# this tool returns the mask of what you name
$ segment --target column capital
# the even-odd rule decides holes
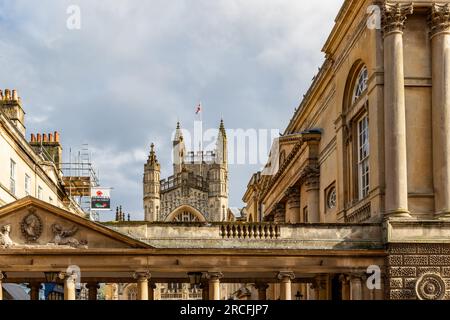
[[[212,280],[218,280],[222,278],[223,278],[223,273],[221,272],[209,272],[206,274],[206,278]]]
[[[151,277],[151,273],[148,271],[138,271],[133,274],[133,278],[137,280],[138,281],[148,281]]]
[[[433,37],[440,33],[446,32],[450,32],[450,4],[438,4],[434,3],[436,4],[432,4],[430,18],[429,16],[429,21],[431,32],[431,37]]]
[[[4,279],[8,278],[7,277],[5,273],[1,271],[0,272],[0,282]]]
[[[341,274],[339,277],[339,281],[342,283],[349,283],[350,279],[350,276],[345,274]]]
[[[291,280],[293,280],[295,279],[295,275],[294,272],[290,271],[280,271],[279,273],[278,271],[277,277],[280,281],[281,280],[288,278]]]
[[[76,272],[61,272],[58,274],[58,278],[65,281],[76,281],[78,277],[78,276]]]
[[[403,32],[404,28],[404,24],[407,18],[407,15],[411,15],[413,12],[413,3],[393,3],[387,2],[382,5],[382,13],[383,29],[384,37],[392,33]]]

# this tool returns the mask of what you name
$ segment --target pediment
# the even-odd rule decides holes
[[[140,241],[127,236],[98,223],[89,220],[34,198],[27,197],[7,205],[0,208],[0,248],[12,248],[16,249],[23,248],[27,249],[34,248],[51,248],[83,249],[146,248],[151,248],[150,246]]]

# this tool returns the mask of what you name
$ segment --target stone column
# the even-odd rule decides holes
[[[88,293],[88,299],[91,300],[97,300],[97,295],[99,286],[97,282],[89,282],[87,283]]]
[[[149,282],[148,285],[148,300],[155,300],[154,290],[156,289],[156,284],[152,282]]]
[[[350,300],[363,300],[362,290],[363,290],[362,284],[362,280],[361,276],[357,275],[351,275],[350,278]]]
[[[295,186],[294,187],[290,187],[286,192],[287,199],[286,208],[286,222],[289,223],[296,223],[300,222],[300,188]]]
[[[330,300],[329,289],[329,275],[327,274],[322,274],[315,277],[315,288],[317,300]]]
[[[64,300],[76,300],[76,285],[77,275],[74,271],[74,273],[61,272],[59,275],[59,278],[64,281]]]
[[[292,296],[291,298],[292,292],[291,285],[291,281],[295,279],[295,275],[293,272],[287,271],[280,271],[277,276],[280,281],[280,299],[283,300],[292,300]]]
[[[385,182],[386,186],[385,193],[385,210],[387,216],[405,217],[409,217],[408,204],[407,166],[406,126],[405,103],[404,66],[403,53],[403,35],[404,23],[408,14],[412,14],[414,7],[410,4],[397,4],[385,3],[383,7],[384,56],[384,100],[385,140]]]
[[[450,218],[450,20],[450,4],[432,4],[430,23],[431,31],[432,59],[432,107],[433,167],[434,195],[435,199],[435,213],[437,217]]]
[[[224,275],[220,272],[212,272],[208,273],[207,277],[209,280],[209,299],[212,300],[219,300],[221,299],[220,294],[220,280],[223,276]]]
[[[342,290],[341,292],[342,300],[350,300],[350,280],[349,276],[342,274],[339,278],[341,284]]]
[[[269,287],[267,283],[256,283],[255,286],[258,291],[258,300],[267,300],[267,288]]]
[[[315,223],[319,223],[320,221],[320,177],[319,170],[318,166],[314,165],[310,165],[305,168],[303,173],[303,177],[305,181],[307,196],[308,220],[308,222]]]
[[[137,300],[148,300],[149,297],[148,292],[148,281],[152,275],[148,272],[136,272],[134,275],[134,279],[138,280],[137,281]]]
[[[2,287],[3,279],[7,278],[6,277],[4,273],[0,271],[0,301],[4,300],[3,299],[3,289]]]
[[[30,300],[39,300],[39,292],[41,287],[41,283],[36,282],[32,282],[28,284],[28,288],[30,289],[30,294],[29,292],[30,298]]]

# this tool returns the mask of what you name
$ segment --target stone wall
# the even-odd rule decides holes
[[[418,299],[431,300],[436,300],[443,299],[450,300],[450,244],[390,244],[388,248],[388,255],[386,263],[387,269],[387,298],[395,300],[414,300]]]

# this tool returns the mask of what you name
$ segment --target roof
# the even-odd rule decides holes
[[[2,285],[3,289],[6,293],[6,296],[9,296],[10,299],[15,300],[30,300],[30,296],[28,294],[25,290],[23,286],[16,284],[8,283],[6,283]]]

